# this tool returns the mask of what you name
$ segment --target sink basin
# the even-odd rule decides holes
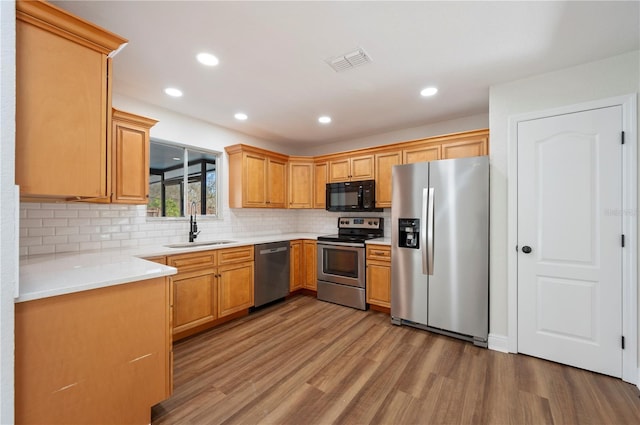
[[[180,243],[165,245],[164,246],[168,248],[187,248],[194,247],[207,246],[222,245],[237,242],[232,240],[215,240],[217,241],[212,241],[190,242]]]

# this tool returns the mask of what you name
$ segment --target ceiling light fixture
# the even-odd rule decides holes
[[[209,66],[216,66],[220,63],[217,57],[211,54],[202,52],[204,53],[198,53],[196,57],[199,62],[204,65]]]
[[[174,97],[181,97],[183,94],[184,93],[180,90],[176,88],[168,87],[170,88],[167,88],[163,91],[168,95]]]
[[[427,97],[435,95],[438,91],[439,90],[435,87],[426,87],[428,88],[424,88],[420,93],[423,97]]]
[[[176,161],[180,161],[182,159],[178,157],[173,157],[172,160]]]
[[[233,116],[238,120],[239,120],[243,121],[248,119],[248,116],[246,114],[242,113],[237,113]]]
[[[327,116],[322,116],[318,118],[318,122],[322,124],[326,124],[331,123],[332,120],[331,117]]]

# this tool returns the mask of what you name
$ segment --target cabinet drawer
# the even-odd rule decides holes
[[[171,256],[167,257],[167,265],[178,268],[179,271],[192,270],[216,265],[217,251],[212,250],[210,251],[206,251],[183,254]]]
[[[368,244],[366,248],[366,254],[367,260],[373,260],[386,261],[390,262],[391,256],[391,247],[384,245],[370,245]]]
[[[220,249],[218,252],[218,265],[223,265],[246,261],[254,261],[254,248],[252,244],[251,246],[247,246],[235,248],[230,248]]]

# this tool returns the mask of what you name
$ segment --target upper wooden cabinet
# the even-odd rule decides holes
[[[111,89],[108,70],[110,66],[108,55],[119,48],[127,40],[76,17],[49,3],[38,1],[17,1],[16,7],[16,182],[20,187],[22,200],[73,199],[109,198],[110,192],[108,161],[110,139]]]
[[[146,204],[148,200],[149,180],[149,135],[150,129],[158,121],[113,109],[112,118],[112,162],[111,185],[112,189],[111,202],[115,203],[138,204]]]
[[[229,157],[229,208],[287,208],[287,166],[288,156],[279,154],[246,145],[240,144],[226,147],[225,150]]]
[[[378,153],[375,156],[376,206],[376,208],[387,208],[391,207],[391,191],[392,187],[391,183],[392,173],[392,166],[402,164],[402,153],[399,149],[394,151]]]
[[[300,158],[290,157],[288,165],[289,169],[289,177],[288,192],[289,208],[313,208],[314,186],[314,164],[312,159],[306,158],[298,159]]]
[[[478,136],[448,141],[442,144],[442,159],[448,159],[488,155],[488,135],[478,135]]]
[[[355,181],[373,179],[374,177],[374,155],[366,154],[368,155],[352,156],[343,156],[332,159],[329,160],[329,183],[348,181]]]
[[[317,162],[314,166],[314,191],[313,208],[322,209],[326,209],[326,185],[328,181],[328,162]]]
[[[441,144],[426,144],[428,145],[407,148],[402,150],[402,163],[405,164],[438,160],[442,158],[441,151]]]
[[[230,208],[249,207],[272,207],[285,208],[282,197],[288,194],[288,208],[326,208],[326,183],[375,179],[376,183],[376,208],[391,208],[391,182],[393,165],[474,156],[487,155],[489,151],[489,129],[483,129],[465,132],[432,137],[425,139],[403,142],[337,154],[332,154],[313,157],[288,157],[284,155],[245,145],[236,145],[225,148],[229,156],[230,178]],[[284,186],[281,182],[289,180],[286,192],[281,190]]]

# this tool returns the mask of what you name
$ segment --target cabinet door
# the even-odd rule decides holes
[[[173,290],[173,335],[178,333],[216,320],[218,316],[216,306],[215,273],[215,269],[206,269],[204,270],[182,273],[170,277]]]
[[[131,122],[118,120],[118,111],[114,111],[112,138],[112,150],[113,154],[112,161],[112,203],[146,204],[148,200],[149,176],[149,128],[141,125],[136,125]]]
[[[303,273],[303,268],[302,263],[303,259],[302,244],[302,240],[290,241],[290,292],[291,292],[304,288]]]
[[[313,186],[314,182],[313,178],[314,164],[310,162],[309,163],[295,162],[289,162],[289,208],[313,208]]]
[[[390,283],[391,279],[389,263],[379,262],[373,262],[369,261],[367,264],[367,282],[366,295],[367,303],[373,304],[384,307],[390,308]]]
[[[304,283],[303,281],[304,288],[316,291],[317,289],[317,245],[316,241],[310,240],[303,240],[304,274]]]
[[[287,162],[285,161],[274,159],[268,159],[268,170],[267,174],[268,178],[267,191],[267,206],[273,208],[287,208],[286,200],[287,192],[286,188],[287,176]]]
[[[107,82],[107,55],[58,35],[65,32],[59,30],[55,33],[19,19],[16,23],[16,108],[15,179],[20,188],[21,196],[46,196],[66,198],[107,198],[107,116],[110,112]]]
[[[326,209],[326,186],[328,179],[328,164],[326,162],[315,164],[314,175],[314,201],[313,208]]]
[[[346,181],[350,180],[350,158],[343,158],[341,159],[331,160],[329,163],[329,181],[330,183]]]
[[[354,181],[363,180],[367,180],[374,179],[374,155],[363,155],[365,156],[351,157],[351,165],[350,180]]]
[[[150,407],[166,398],[167,366],[171,342],[168,338],[167,319],[167,286],[163,277],[15,304],[15,423],[65,424],[94,423],[143,424],[150,423]]]
[[[482,138],[476,138],[468,140],[448,142],[449,143],[443,143],[442,148],[442,155],[443,159],[449,159],[467,157],[487,155],[488,151],[487,137]]]
[[[433,145],[417,147],[403,150],[403,164],[422,162],[437,160],[441,159],[441,145],[435,145],[431,144]]]
[[[250,153],[245,153],[243,159],[244,165],[243,170],[244,174],[243,179],[243,207],[267,207],[267,184],[268,162],[267,158],[261,155]]]
[[[242,310],[248,309],[254,305],[254,264],[253,261],[219,267],[217,271],[218,287],[218,305],[219,317],[223,317]]]
[[[376,192],[376,207],[378,208],[391,207],[391,187],[392,167],[395,165],[401,164],[402,156],[400,151],[377,154],[375,156],[375,170]]]

